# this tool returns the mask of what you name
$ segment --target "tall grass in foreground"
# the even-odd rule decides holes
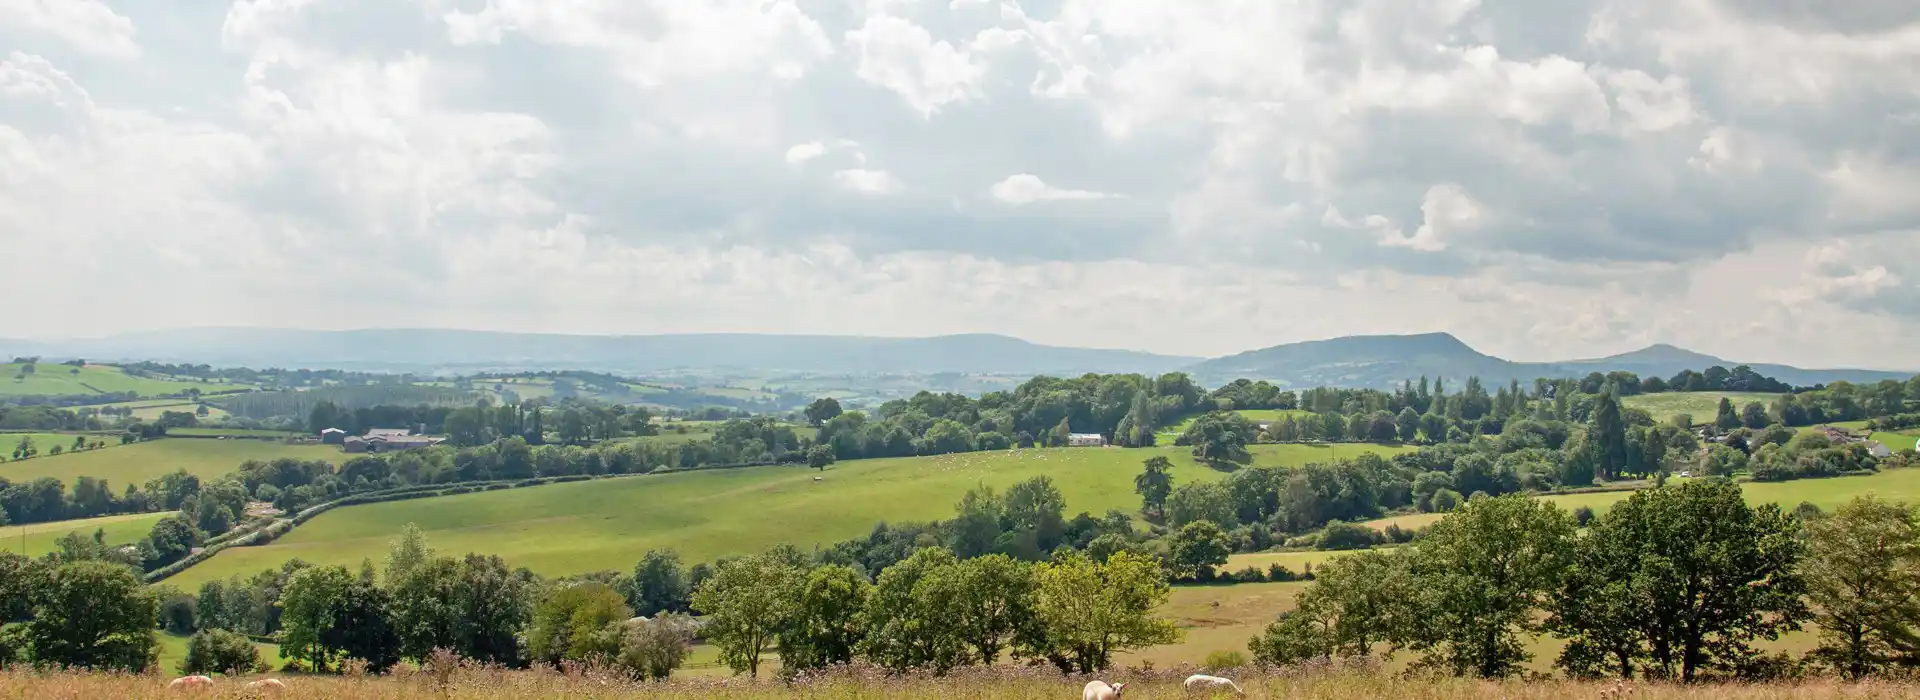
[[[890,676],[864,669],[845,669],[788,685],[769,680],[721,679],[639,683],[593,673],[564,674],[553,671],[506,671],[468,668],[442,678],[425,671],[377,678],[289,677],[286,690],[270,696],[287,700],[616,700],[704,698],[754,700],[785,698],[848,700],[983,698],[1078,699],[1086,678],[1064,677],[1045,669],[962,669],[944,678]],[[1333,671],[1262,675],[1247,671],[1233,674],[1251,698],[1299,700],[1558,700],[1564,698],[1603,700],[1870,700],[1920,697],[1920,684],[1884,682],[1847,683],[1828,679],[1767,684],[1681,685],[1562,681],[1558,680],[1489,682],[1449,678],[1406,678],[1371,672]],[[243,689],[246,678],[220,679],[212,691],[169,690],[158,676],[0,671],[0,698],[43,700],[173,700],[184,697],[231,699],[266,697]],[[1187,670],[1111,672],[1107,680],[1128,682],[1125,698],[1187,698],[1179,683]]]

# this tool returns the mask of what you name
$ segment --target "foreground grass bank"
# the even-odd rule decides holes
[[[274,697],[292,700],[482,700],[585,698],[604,700],[676,699],[769,700],[776,698],[812,698],[824,700],[998,698],[1025,700],[1078,698],[1087,678],[1062,676],[1048,669],[964,669],[946,678],[890,678],[877,674],[848,671],[790,686],[766,680],[757,683],[736,679],[688,679],[642,685],[590,674],[565,676],[552,672],[460,671],[443,686],[424,672],[378,678],[290,678]],[[1270,675],[1229,672],[1253,699],[1372,700],[1385,698],[1412,700],[1558,700],[1566,698],[1632,698],[1638,700],[1873,700],[1916,697],[1920,685],[1878,682],[1853,684],[1822,680],[1794,683],[1742,685],[1677,685],[1639,684],[1622,694],[1613,683],[1558,681],[1524,682],[1490,682],[1456,679],[1399,678],[1382,673],[1293,671]],[[220,679],[211,691],[169,691],[158,677],[59,673],[44,674],[0,673],[0,697],[63,700],[103,698],[154,700],[189,696],[231,698],[254,697],[240,687],[250,678]],[[1108,680],[1127,683],[1126,698],[1190,698],[1178,684],[1186,669],[1167,669],[1155,672],[1115,671],[1105,674]]]
[[[820,472],[797,466],[759,467],[631,477],[342,508],[322,515],[266,547],[233,547],[169,580],[184,589],[236,574],[249,575],[291,559],[352,567],[369,558],[379,560],[405,523],[417,523],[442,554],[497,553],[511,564],[552,576],[606,569],[627,570],[649,549],[674,548],[690,563],[755,552],[783,542],[808,547],[867,535],[878,522],[927,521],[952,517],[955,502],[977,485],[1001,489],[1036,476],[1049,476],[1064,495],[1068,512],[1138,511],[1141,503],[1133,482],[1143,460],[1158,455],[1174,460],[1176,484],[1218,479],[1221,473],[1195,463],[1184,448],[1070,448],[981,452],[925,457],[847,461]],[[1255,464],[1289,466],[1405,449],[1388,445],[1255,445]]]

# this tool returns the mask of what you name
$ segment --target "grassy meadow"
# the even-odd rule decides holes
[[[57,364],[35,364],[33,374],[21,374],[22,364],[0,364],[0,396],[28,396],[83,395],[125,392],[131,391],[141,396],[155,396],[179,393],[196,388],[206,393],[236,390],[244,385],[132,377],[118,367],[110,365],[88,365],[81,367]]]
[[[205,479],[230,473],[246,460],[270,460],[285,457],[338,463],[343,456],[338,447],[321,445],[291,445],[267,440],[224,440],[197,438],[170,438],[124,445],[109,439],[109,446],[99,450],[53,456],[47,454],[46,445],[41,446],[41,456],[29,460],[0,464],[0,476],[16,482],[51,476],[72,484],[80,475],[106,479],[117,493],[128,484],[143,484],[153,478],[182,469]]]
[[[1624,406],[1647,411],[1658,422],[1665,422],[1675,415],[1688,414],[1695,425],[1711,423],[1718,414],[1718,404],[1722,397],[1729,399],[1737,413],[1748,403],[1757,401],[1765,406],[1777,398],[1777,394],[1757,392],[1669,392],[1654,394],[1644,394],[1626,397],[1622,402]]]
[[[178,670],[187,655],[190,637],[174,635],[163,632],[158,634],[160,645],[157,671],[161,677],[169,678],[181,675]],[[254,642],[254,646],[259,653],[262,661],[277,669],[285,662],[279,657],[280,647],[276,644]]]
[[[849,669],[793,686],[765,678],[757,682],[740,679],[682,678],[662,683],[632,683],[599,674],[564,675],[551,672],[462,669],[454,672],[443,688],[424,672],[406,671],[381,678],[287,677],[285,690],[272,695],[287,700],[480,700],[591,698],[599,700],[771,700],[777,698],[807,698],[813,700],[946,700],[952,698],[1002,698],[1012,700],[1060,700],[1079,697],[1088,677],[1064,676],[1047,669],[1001,668],[961,669],[946,677],[887,677],[866,669]],[[1295,668],[1265,674],[1246,669],[1231,673],[1248,698],[1314,700],[1483,700],[1541,700],[1629,698],[1633,700],[1887,700],[1914,697],[1920,685],[1883,681],[1852,683],[1828,680],[1771,684],[1658,684],[1537,680],[1485,681],[1453,678],[1403,677],[1377,671]],[[18,670],[0,673],[0,697],[63,700],[105,698],[153,700],[183,697],[158,677],[75,673],[40,673]],[[1205,698],[1185,693],[1179,683],[1189,669],[1114,669],[1102,675],[1105,680],[1128,683],[1124,698]],[[257,697],[239,686],[250,678],[217,680],[214,689],[189,694],[217,698]]]
[[[999,490],[1037,475],[1048,475],[1065,496],[1068,513],[1139,510],[1133,482],[1143,459],[1162,454],[1175,461],[1175,483],[1217,479],[1220,473],[1195,463],[1184,449],[1064,448],[847,461],[822,472],[791,466],[714,470],[563,484],[342,508],[317,517],[269,546],[229,549],[169,580],[184,588],[235,574],[250,574],[296,557],[315,563],[357,565],[364,557],[378,559],[405,523],[417,523],[442,553],[488,552],[547,576],[630,567],[649,549],[674,547],[689,564],[729,555],[751,553],[784,541],[808,547],[867,535],[877,523],[947,519],[966,490],[982,484]],[[1256,464],[1287,466],[1400,448],[1362,445],[1256,445]]]
[[[147,536],[156,521],[173,514],[169,512],[117,515],[83,519],[0,527],[0,552],[22,553],[30,557],[36,557],[57,550],[56,542],[72,531],[90,537],[98,530],[103,533],[105,543],[111,545],[132,544]]]

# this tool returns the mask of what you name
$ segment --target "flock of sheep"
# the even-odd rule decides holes
[[[1202,674],[1195,674],[1185,679],[1183,685],[1188,694],[1209,693],[1217,691],[1227,691],[1244,698],[1245,692],[1233,681],[1226,678]],[[1097,680],[1088,683],[1083,690],[1082,700],[1119,700],[1127,683],[1112,684]],[[214,684],[212,677],[201,675],[191,675],[172,680],[168,687],[174,689],[211,689]],[[268,678],[247,683],[245,689],[261,692],[284,690],[285,684],[278,679]]]
[[[1221,677],[1202,674],[1188,676],[1183,683],[1184,690],[1190,695],[1205,693],[1210,694],[1217,691],[1227,691],[1244,698],[1245,693],[1234,681]],[[1110,684],[1104,681],[1096,680],[1087,684],[1083,689],[1082,700],[1119,700],[1127,683]]]

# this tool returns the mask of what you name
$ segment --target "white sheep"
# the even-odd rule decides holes
[[[190,675],[174,679],[168,684],[168,689],[200,689],[205,688],[210,689],[214,684],[213,678],[203,675]]]
[[[286,688],[285,683],[274,677],[250,682],[245,685],[247,690],[264,692],[273,691],[282,691]]]
[[[1189,694],[1210,693],[1217,690],[1228,690],[1240,697],[1244,697],[1245,693],[1235,682],[1227,678],[1202,674],[1196,674],[1188,677],[1183,684],[1185,689]]]
[[[1104,681],[1097,680],[1089,682],[1084,688],[1082,700],[1118,700],[1121,696],[1126,683],[1110,684]]]

